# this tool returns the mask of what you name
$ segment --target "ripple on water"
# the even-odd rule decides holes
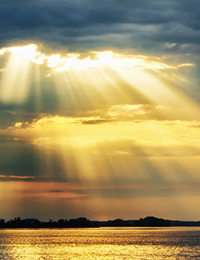
[[[19,260],[23,259],[34,260],[44,260],[91,259],[105,260],[122,259],[158,259],[200,259],[200,228],[164,228],[159,229],[153,228],[149,229],[127,228],[101,228],[99,229],[38,229],[32,230],[28,229],[20,230],[0,230],[0,259]]]

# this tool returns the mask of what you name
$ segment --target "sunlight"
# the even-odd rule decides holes
[[[181,97],[157,78],[146,70],[156,71],[158,75],[160,70],[166,70],[171,69],[176,70],[181,67],[194,65],[189,63],[174,65],[170,65],[163,62],[161,58],[141,55],[128,55],[116,53],[112,51],[94,52],[89,53],[87,57],[81,58],[81,54],[75,53],[68,53],[65,57],[60,54],[48,55],[42,53],[37,50],[38,46],[34,44],[30,44],[26,46],[17,46],[0,49],[2,55],[6,52],[10,52],[11,56],[3,74],[1,85],[3,86],[1,92],[1,100],[6,103],[14,102],[19,103],[25,102],[28,96],[28,81],[30,77],[30,62],[45,66],[52,70],[48,75],[58,72],[68,74],[59,74],[63,77],[62,86],[60,86],[58,80],[59,76],[56,76],[56,89],[61,93],[60,88],[64,89],[67,84],[69,90],[71,87],[70,96],[74,99],[73,94],[78,84],[82,92],[79,96],[85,95],[88,100],[92,101],[89,96],[89,92],[86,88],[89,86],[96,90],[101,92],[102,99],[105,99],[107,95],[107,89],[113,88],[114,92],[110,96],[111,99],[117,92],[119,96],[124,96],[125,99],[129,97],[117,80],[121,79],[124,83],[129,84],[140,93],[158,104],[168,105],[175,104],[181,105],[182,101]],[[20,90],[16,97],[16,88]],[[14,85],[21,85],[19,88]],[[76,91],[78,96],[79,90]],[[91,75],[92,72],[96,75]]]
[[[40,53],[41,52],[36,51],[38,46],[34,44],[30,44],[26,46],[18,46],[7,48],[6,47],[6,51],[8,51],[15,54],[15,56],[16,56],[20,59],[33,61],[35,63],[42,64],[45,56]]]
[[[6,52],[10,52],[11,54],[6,66],[3,72],[3,75],[1,81],[0,100],[4,103],[17,103],[17,104],[26,102],[28,96],[29,88],[29,84],[31,80],[31,61],[38,64],[42,64],[42,59],[39,52],[36,51],[38,45],[30,44],[31,45],[21,47],[17,46],[15,47],[5,48],[1,50],[1,54]]]
[[[188,155],[195,156],[199,154],[199,131],[198,122],[194,120],[199,117],[199,107],[171,85],[161,80],[160,71],[165,71],[168,77],[167,70],[176,70],[180,67],[194,65],[189,63],[185,64],[172,65],[164,63],[161,58],[141,55],[128,55],[116,53],[112,51],[92,52],[82,58],[81,54],[75,53],[46,55],[37,50],[38,46],[31,44],[23,47],[13,47],[1,50],[2,56],[6,52],[10,52],[10,58],[2,74],[0,96],[0,100],[5,103],[14,103],[19,104],[27,102],[29,95],[29,88],[31,80],[35,81],[36,108],[38,117],[29,122],[15,122],[14,126],[4,131],[9,135],[13,135],[15,138],[22,137],[37,150],[41,158],[40,169],[45,177],[75,180],[90,182],[108,182],[145,183],[149,178],[163,182],[163,178],[175,183],[181,176],[169,174],[171,168],[166,166],[171,157],[176,165],[184,171],[189,167],[181,162],[178,157]],[[57,106],[55,114],[43,114],[43,109],[42,88],[41,77],[45,78],[48,74],[48,80],[55,88]],[[56,166],[59,170],[56,177],[55,170]],[[196,173],[192,168],[195,180]],[[167,160],[161,160],[166,156]]]
[[[199,131],[198,122],[194,121],[187,122],[183,121],[141,120],[140,122],[128,121],[108,122],[100,124],[84,124],[83,122],[88,121],[97,122],[101,118],[96,117],[80,118],[69,117],[49,116],[40,119],[31,123],[25,123],[17,122],[14,128],[8,128],[7,133],[11,135],[25,138],[26,142],[32,144],[39,153],[41,158],[41,171],[46,178],[58,178],[70,180],[77,180],[88,183],[103,183],[107,182],[112,183],[113,179],[117,183],[146,183],[150,180],[163,183],[163,178],[167,184],[185,184],[185,180],[192,185],[199,179],[197,170],[199,163],[197,157],[200,153]],[[133,107],[125,106],[126,113],[130,113],[131,110],[145,111],[142,105]],[[59,171],[56,176],[54,171],[55,167],[55,159],[59,167]],[[124,113],[122,106],[115,111]],[[181,169],[182,174],[176,172],[176,169]],[[185,156],[191,159],[182,161]]]
[[[181,67],[190,66],[194,65],[189,63],[187,64],[180,64],[176,66],[174,65],[169,65],[163,62],[158,58],[149,56],[137,55],[126,55],[115,53],[112,51],[100,51],[98,52],[90,52],[86,58],[81,59],[81,55],[77,53],[70,53],[63,57],[59,54],[51,55],[46,57],[47,62],[49,67],[53,68],[58,71],[68,71],[70,68],[78,71],[83,70],[90,68],[98,68],[109,67],[111,68],[115,66],[124,67],[135,67],[139,69],[150,69],[154,70],[175,69]]]
[[[32,44],[29,44],[31,45],[20,47],[12,47],[7,49],[12,52],[17,56],[24,59],[30,60],[34,60],[35,56],[37,55],[36,50],[37,46]]]
[[[5,71],[3,71],[3,75],[1,80],[0,99],[3,103],[23,103],[27,100],[30,78],[30,69],[31,69],[30,65],[30,61],[27,59],[24,60],[24,58],[13,53],[10,58],[7,64]]]

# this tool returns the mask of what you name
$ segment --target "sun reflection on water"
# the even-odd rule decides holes
[[[51,259],[55,260],[68,259],[104,259],[108,260],[115,259],[168,259],[172,260],[179,259],[197,258],[200,252],[200,247],[198,243],[200,236],[199,228],[101,228],[99,229],[77,229],[47,230],[43,229],[39,230],[4,230],[0,232],[1,250],[0,257],[3,259],[27,259],[34,260],[42,259],[47,260]]]

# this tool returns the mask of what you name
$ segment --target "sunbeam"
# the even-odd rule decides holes
[[[16,144],[27,149],[27,162],[21,162],[18,172],[0,175],[0,179],[13,179],[33,177],[32,182],[53,182],[57,188],[58,183],[75,183],[83,187],[87,186],[87,191],[84,195],[85,206],[89,209],[92,204],[91,200],[98,201],[102,211],[106,212],[110,204],[105,201],[106,196],[112,196],[113,202],[121,196],[134,203],[150,196],[149,201],[160,204],[161,199],[155,198],[155,194],[170,197],[170,189],[178,191],[173,200],[167,200],[169,212],[173,208],[175,203],[180,203],[180,208],[184,213],[183,196],[184,191],[191,191],[196,189],[196,183],[200,181],[198,174],[200,150],[199,133],[199,105],[176,88],[176,79],[171,80],[171,71],[177,71],[180,67],[193,66],[192,63],[171,65],[156,57],[140,55],[126,55],[111,51],[93,52],[82,55],[78,53],[56,54],[45,54],[39,51],[37,45],[31,44],[23,47],[15,46],[0,50],[1,55],[10,54],[9,59],[2,72],[0,94],[0,101],[7,105],[17,105],[19,112],[13,112],[16,118],[8,127],[0,130],[0,136],[6,136],[10,140],[15,140]],[[68,193],[60,193],[56,198],[75,196],[79,204],[79,197]],[[35,162],[31,169],[29,156],[34,158]],[[48,191],[45,198],[50,198]],[[162,78],[165,70],[165,80]]]

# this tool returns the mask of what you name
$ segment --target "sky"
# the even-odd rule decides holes
[[[150,215],[168,219],[191,220],[200,220],[199,202],[200,198],[200,88],[199,84],[200,76],[200,0],[142,0],[138,1],[134,0],[47,0],[1,0],[0,13],[0,195],[0,217],[8,220],[15,217],[28,218],[34,217],[43,220],[69,219],[83,216],[92,220],[125,219],[136,219]]]

